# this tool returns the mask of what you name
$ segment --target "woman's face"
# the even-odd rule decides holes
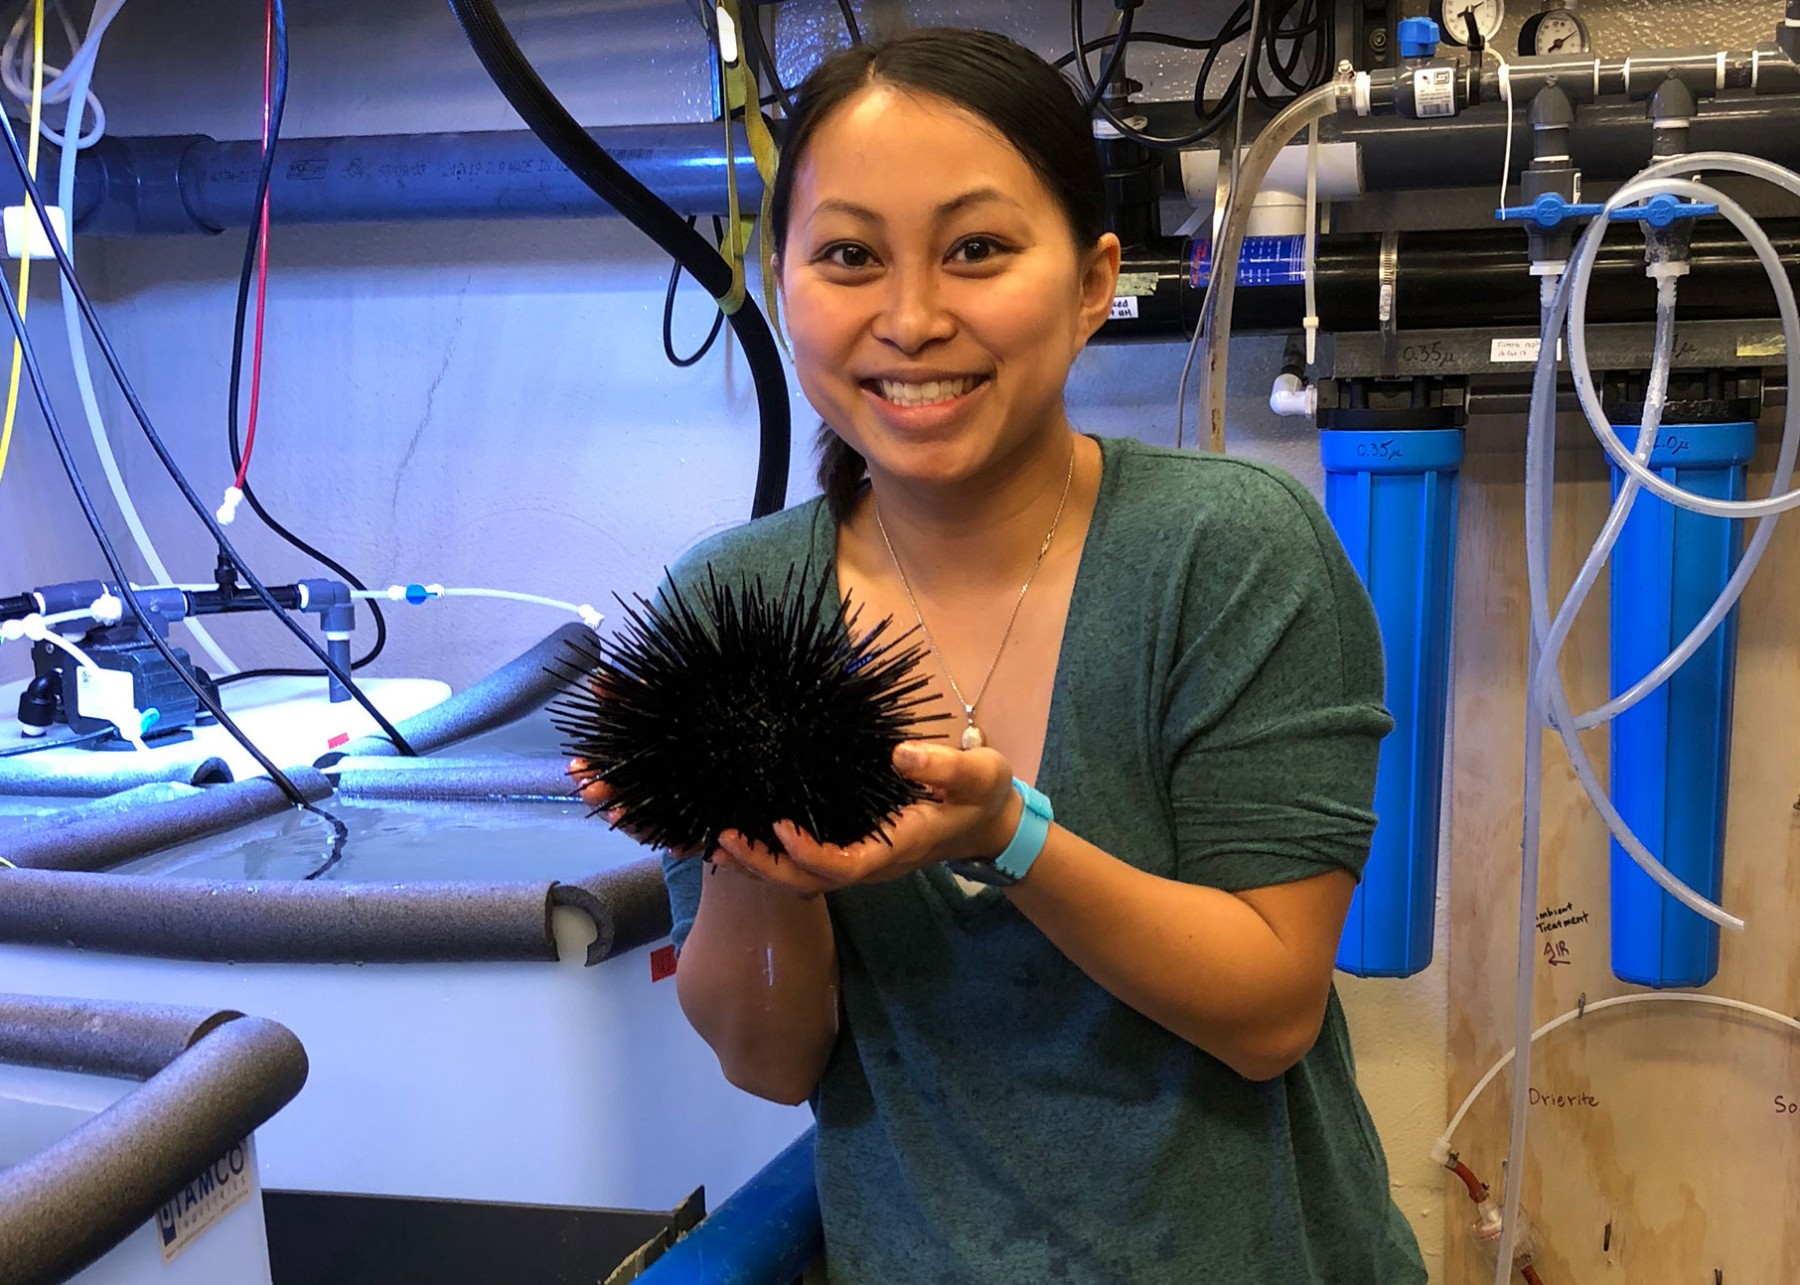
[[[1072,361],[1109,312],[1117,272],[1118,242],[1109,233],[1095,246],[1077,247],[1063,209],[1023,156],[984,120],[942,99],[876,84],[835,111],[814,134],[793,187],[786,244],[780,267],[787,330],[802,387],[816,411],[881,474],[939,483],[965,480],[1005,461],[1038,435],[1066,431],[1062,393]]]

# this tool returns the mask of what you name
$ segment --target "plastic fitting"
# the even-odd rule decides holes
[[[1274,381],[1269,400],[1270,409],[1277,415],[1315,418],[1317,414],[1317,387],[1305,383],[1300,375],[1289,371],[1283,371]]]

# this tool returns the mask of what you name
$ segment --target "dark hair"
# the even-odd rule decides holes
[[[777,255],[785,252],[794,179],[814,134],[833,112],[871,84],[885,83],[934,95],[983,119],[1020,152],[1060,204],[1078,246],[1091,246],[1106,230],[1102,173],[1087,111],[1071,83],[1039,56],[1003,35],[984,31],[939,27],[909,30],[876,44],[851,47],[820,64],[799,87],[771,197],[769,232]],[[834,517],[843,521],[853,505],[864,474],[865,460],[826,425],[820,426],[818,480]]]

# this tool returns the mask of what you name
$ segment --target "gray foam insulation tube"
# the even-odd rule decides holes
[[[593,632],[583,625],[570,622],[475,685],[399,725],[399,732],[422,755],[505,725],[534,712],[564,688],[565,680],[550,671],[553,664],[568,657],[570,643],[593,640]],[[398,755],[398,749],[383,735],[363,737],[314,761],[317,768],[329,768],[346,758]]]
[[[591,918],[597,933],[584,962],[592,964],[667,935],[671,915],[658,861],[647,859],[578,881],[497,883],[447,882],[406,884],[287,881],[233,882],[31,870],[0,871],[0,942],[66,947],[122,954],[205,961],[302,963],[459,962],[557,959],[550,914],[557,905],[577,910]]]
[[[148,783],[161,782],[206,785],[230,782],[234,775],[222,759],[201,755],[168,757],[161,751],[148,755],[133,753],[90,753],[72,761],[66,758],[51,764],[32,754],[0,761],[0,794],[66,797],[102,797]]]
[[[411,800],[572,799],[574,785],[567,773],[566,760],[488,757],[431,757],[422,758],[368,757],[344,758],[327,769],[342,796],[357,798]]]
[[[172,797],[166,786],[141,787],[114,798],[59,813],[17,822],[0,832],[0,850],[16,867],[48,871],[91,871],[105,869],[158,850],[282,812],[292,805],[280,789],[264,777],[198,790],[176,792]],[[317,802],[331,795],[331,783],[313,769],[291,769],[287,774],[308,802]]]
[[[291,1032],[274,1022],[229,1012],[0,995],[0,1061],[143,1079],[141,1086],[43,1151],[0,1173],[0,1285],[64,1280],[108,1252],[150,1219],[161,1205],[289,1102],[306,1082],[306,1053]]]

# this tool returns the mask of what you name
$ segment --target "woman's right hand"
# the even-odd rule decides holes
[[[577,796],[590,807],[595,809],[613,828],[621,830],[640,843],[648,843],[644,836],[632,828],[622,808],[613,804],[613,790],[592,768],[586,759],[577,757],[570,760],[567,771],[577,787]],[[685,858],[703,855],[699,849],[678,852],[671,850],[670,855],[679,858]]]

